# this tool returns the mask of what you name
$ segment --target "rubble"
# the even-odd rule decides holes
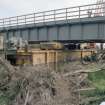
[[[6,104],[5,102],[5,105],[78,105],[79,99],[78,94],[79,93],[75,91],[77,88],[76,84],[77,80],[76,80],[75,76],[64,76],[62,73],[51,70],[45,65],[33,66],[27,66],[16,68],[12,67],[9,63],[5,63],[8,62],[2,59],[0,61],[0,67],[1,65],[0,72],[0,96],[3,97],[3,96],[8,100]]]
[[[16,97],[13,105],[78,105],[77,103],[79,102],[78,93],[72,90],[76,90],[77,89],[76,84],[76,80],[71,75],[71,79],[67,77],[65,77],[61,74],[50,70],[46,67],[38,67],[37,65],[37,68],[33,67],[24,67],[21,69],[22,71],[23,72],[19,71],[15,74],[17,75],[22,75],[18,77],[21,78],[18,80],[21,80],[21,86],[19,94]],[[14,75],[13,81],[15,77],[16,77],[15,75]]]
[[[6,60],[2,59],[0,59],[0,97],[4,97],[5,101],[1,102],[1,104],[0,105],[9,105],[78,105],[81,103],[80,90],[82,90],[85,88],[87,89],[89,87],[87,79],[86,79],[88,75],[86,74],[90,71],[87,70],[86,72],[84,65],[83,67],[80,63],[74,63],[74,66],[72,63],[65,65],[62,68],[62,70],[58,71],[50,69],[49,68],[47,65],[28,66],[19,67],[17,68],[10,65]]]

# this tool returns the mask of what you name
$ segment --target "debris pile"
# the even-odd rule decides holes
[[[63,75],[50,70],[45,66],[37,66],[36,68],[34,67],[24,67],[16,72],[14,76],[12,78],[12,82],[16,83],[18,80],[19,85],[19,89],[20,89],[18,94],[13,102],[13,105],[66,105],[64,104],[71,105],[79,105],[77,104],[79,101],[78,92],[74,90],[78,89],[77,88],[76,84],[76,80],[75,77],[72,76],[66,77]]]
[[[82,87],[86,86],[85,82],[86,84],[87,73],[85,72],[77,72],[77,68],[80,70],[81,69],[83,69],[81,65],[79,65],[76,69],[74,65],[71,67],[72,64],[67,66],[67,65],[60,71],[59,72],[54,70],[49,69],[46,65],[38,65],[33,67],[31,66],[26,66],[17,68],[13,67],[6,61],[2,59],[0,59],[0,103],[1,103],[0,105],[36,105],[79,105],[79,104],[81,101],[79,89],[82,89]],[[3,97],[3,100],[1,100],[1,97]]]
[[[81,92],[93,91],[95,90],[95,87],[89,83],[91,81],[88,81],[89,73],[90,73],[103,70],[105,69],[105,64],[102,62],[96,64],[92,63],[88,65],[83,65],[79,62],[72,62],[64,64],[59,67],[59,69],[54,70],[50,69],[47,65],[40,65],[32,66],[26,65],[22,67],[15,67],[11,66],[9,62],[2,58],[0,58],[0,105],[78,105],[82,103],[86,103],[83,101],[85,100],[87,104],[89,101],[85,96],[81,97]],[[104,58],[104,52],[101,56],[99,52],[99,54],[98,59],[99,57],[100,61],[105,61]],[[98,87],[97,83],[96,81],[96,84]],[[98,77],[99,79],[99,74]],[[83,98],[85,97],[86,99]]]

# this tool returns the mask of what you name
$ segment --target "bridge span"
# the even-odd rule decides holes
[[[105,11],[102,11],[105,7],[97,8],[99,6],[103,4],[89,4],[91,5],[86,5],[82,6],[74,7],[60,9],[47,11],[29,14],[27,15],[18,16],[2,19],[0,19],[0,35],[6,36],[5,37],[5,39],[8,39],[14,36],[17,37],[21,37],[26,40],[33,43],[38,42],[49,41],[68,42],[94,42],[92,41],[99,42],[105,42]],[[101,10],[101,12],[97,14],[97,10]]]

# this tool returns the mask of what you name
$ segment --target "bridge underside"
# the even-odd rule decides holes
[[[13,26],[2,28],[0,28],[0,35],[4,35],[6,39],[8,39],[14,36],[17,37],[21,37],[25,40],[29,41],[30,43],[34,43],[48,41],[57,41],[66,43],[75,42],[105,42],[105,17],[103,16],[101,17],[84,18],[80,19],[64,20],[62,20],[54,22],[39,23],[35,24],[30,24],[17,26]]]

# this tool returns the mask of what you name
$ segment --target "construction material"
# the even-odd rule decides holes
[[[33,66],[41,64],[39,65],[45,65],[46,64],[50,66],[51,63],[53,66],[54,68],[56,64],[54,64],[58,62],[57,58],[58,60],[58,55],[60,51],[52,50],[41,50],[31,49],[26,51],[22,50],[18,50],[17,53],[17,65],[33,65]]]
[[[0,50],[3,50],[4,46],[4,39],[3,35],[0,34]]]
[[[56,42],[42,42],[44,43],[40,43],[40,48],[43,50],[59,50],[64,49],[64,45],[62,43]]]

